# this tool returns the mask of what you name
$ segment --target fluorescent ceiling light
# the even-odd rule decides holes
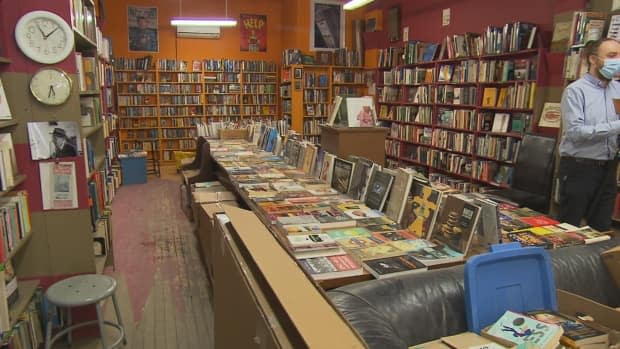
[[[204,18],[187,18],[172,18],[170,22],[172,26],[188,25],[193,26],[210,26],[229,27],[233,27],[237,25],[237,21],[235,19],[225,18],[214,18],[210,19]]]
[[[374,1],[375,0],[352,0],[348,2],[343,6],[344,10],[353,10],[366,5]]]

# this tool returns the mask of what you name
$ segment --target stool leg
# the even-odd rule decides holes
[[[69,328],[71,327],[72,323],[72,318],[71,309],[69,308],[66,309],[67,327]],[[72,331],[73,330],[69,329],[67,333],[67,342],[70,347],[72,344]]]
[[[51,341],[52,325],[51,314],[48,314],[48,320],[46,328],[46,334],[45,345],[45,349],[51,349]]]
[[[122,321],[120,312],[115,293],[113,293],[112,296],[113,303],[115,310],[116,315],[118,323],[123,329],[123,345],[127,345],[127,341],[124,326]]]
[[[99,326],[101,339],[102,347],[103,349],[107,349],[105,338],[104,321],[104,315],[101,306],[99,302],[96,303],[97,318]]]

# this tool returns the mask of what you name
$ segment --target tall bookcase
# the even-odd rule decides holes
[[[303,135],[304,139],[316,143],[320,143],[320,124],[325,123],[330,111],[330,107],[335,96],[351,97],[364,95],[365,89],[365,70],[361,67],[353,67],[330,65],[311,65],[293,64],[282,68],[281,81],[280,102],[283,117],[291,119],[291,128]]]
[[[114,81],[104,78],[109,71],[109,59],[101,46],[104,41],[99,32],[96,21],[96,6],[92,0],[69,0],[44,3],[26,0],[18,6],[5,1],[0,3],[0,32],[4,53],[11,60],[0,67],[3,82],[8,88],[7,98],[13,113],[13,136],[19,171],[24,175],[17,189],[25,189],[28,193],[31,210],[32,234],[27,243],[13,257],[16,273],[21,278],[39,279],[44,286],[60,276],[73,274],[101,272],[106,265],[113,265],[111,238],[111,219],[109,204],[114,192],[114,179],[106,155],[110,153],[106,140],[113,132],[109,126],[113,125],[113,105],[107,103],[111,95],[107,94]],[[83,153],[61,159],[75,165],[77,208],[58,210],[44,210],[39,166],[40,162],[54,162],[54,160],[32,160],[27,129],[27,122],[55,122],[71,121],[81,125],[79,137],[82,143]],[[13,39],[13,30],[18,20],[27,13],[36,10],[46,10],[57,14],[73,27],[75,52],[59,63],[48,65],[36,63],[22,54]],[[28,87],[33,74],[43,67],[50,67],[66,71],[72,82],[72,90],[68,101],[58,106],[43,105],[30,94]],[[96,238],[101,238],[107,253],[100,256],[93,247]]]
[[[158,152],[158,157],[164,161],[174,161],[174,150],[195,150],[196,124],[205,121],[213,120],[234,122],[243,119],[273,119],[278,117],[278,82],[276,65],[272,62],[219,59],[193,60],[189,65],[187,61],[160,58],[154,68],[149,58],[139,59],[120,58],[115,61],[121,151],[142,150],[149,152]]]
[[[518,147],[523,133],[533,121],[534,105],[537,83],[541,78],[541,58],[544,54],[543,49],[530,49],[513,52],[421,62],[379,69],[379,74],[382,81],[378,86],[378,119],[392,129],[385,143],[387,163],[391,166],[413,166],[421,168],[436,178],[450,182],[463,190],[471,190],[480,185],[506,187],[518,152]]]

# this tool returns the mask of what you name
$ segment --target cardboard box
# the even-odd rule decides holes
[[[568,316],[577,318],[579,315],[584,314],[591,316],[594,320],[593,322],[595,323],[616,331],[620,331],[620,311],[587,298],[574,294],[570,292],[558,289],[557,292],[557,296],[559,312]]]
[[[238,207],[237,203],[233,201],[225,201],[223,202],[204,204],[200,204],[200,209],[198,215],[197,222],[199,226],[197,230],[197,237],[199,241],[200,251],[209,276],[213,283],[214,276],[213,273],[213,256],[217,251],[214,247],[214,234],[215,234],[213,221],[215,214],[224,213],[224,205]]]
[[[223,187],[219,187],[216,191],[206,191],[192,192],[192,216],[194,219],[196,225],[195,228],[197,232],[200,228],[200,221],[199,217],[200,213],[200,205],[209,203],[226,202],[236,202],[236,196],[231,192],[227,191],[223,191]]]
[[[258,309],[246,306],[245,296],[237,289],[238,285],[246,285],[240,289],[248,287],[251,295],[255,297],[261,319],[269,319],[267,330],[270,335],[276,337],[280,348],[341,348],[354,349],[367,347],[357,333],[335,308],[331,304],[327,297],[305,273],[298,264],[282,247],[253,212],[225,205],[224,210],[231,224],[224,227],[233,229],[228,233],[224,233],[220,223],[216,220],[217,231],[215,237],[218,251],[214,257],[215,279],[214,285],[215,341],[215,348],[245,348],[256,347],[246,341],[247,336],[257,336],[256,322],[252,325]],[[268,348],[269,344],[261,345],[260,348]],[[288,341],[290,345],[282,345],[283,341]],[[270,308],[277,310],[271,315]],[[269,298],[262,300],[267,293]],[[235,248],[243,252],[238,254]],[[241,283],[236,279],[243,278]]]
[[[601,257],[609,272],[620,292],[620,245],[602,253]]]

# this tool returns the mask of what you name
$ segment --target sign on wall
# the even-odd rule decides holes
[[[240,51],[261,52],[267,52],[267,16],[263,15],[247,14],[240,14],[240,20],[241,24],[240,29]]]
[[[127,22],[128,26],[128,33],[129,51],[159,52],[158,37],[158,16],[156,7],[142,7],[128,6]]]

